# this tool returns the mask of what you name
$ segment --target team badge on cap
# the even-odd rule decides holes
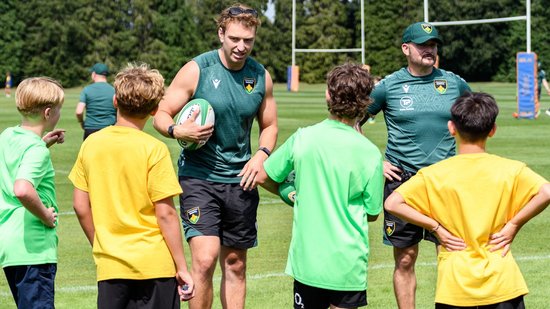
[[[446,92],[447,88],[447,81],[445,80],[434,80],[434,86],[437,92],[441,93],[439,94],[443,94]]]
[[[385,219],[385,227],[384,229],[387,236],[391,236],[394,233],[396,226],[394,221],[386,221]]]
[[[254,89],[256,82],[254,78],[246,78],[246,76],[243,80],[243,85],[245,90],[250,94]]]
[[[194,208],[187,210],[187,212],[188,220],[191,222],[189,223],[195,224],[199,221],[200,217],[200,208],[198,207],[194,207]]]
[[[432,29],[432,25],[428,24],[422,24],[421,26],[424,31],[429,34],[431,33],[433,28]]]

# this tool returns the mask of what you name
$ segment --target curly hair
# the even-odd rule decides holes
[[[256,29],[261,25],[261,21],[257,14],[248,13],[244,12],[237,15],[229,13],[232,8],[239,8],[243,10],[252,10],[252,8],[248,6],[238,3],[236,3],[231,6],[223,10],[220,14],[216,22],[217,22],[218,28],[221,28],[224,33],[228,24],[232,22],[238,22],[243,23],[246,27],[250,28],[255,27]]]
[[[36,115],[45,109],[60,105],[64,102],[64,91],[62,85],[57,81],[49,77],[31,77],[22,81],[17,88],[15,97],[17,109],[23,116],[27,117]]]
[[[158,70],[149,68],[148,64],[128,64],[128,66],[117,74],[114,81],[115,95],[117,102],[117,106],[121,114],[139,118],[144,118],[157,108],[158,104],[163,97],[165,92],[164,83],[164,79]]]
[[[329,98],[327,102],[329,112],[334,115],[343,118],[354,119],[364,117],[367,107],[371,103],[370,94],[374,86],[371,75],[361,65],[352,63],[346,63],[336,67],[327,74],[327,82]]]

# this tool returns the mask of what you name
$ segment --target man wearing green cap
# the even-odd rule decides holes
[[[430,165],[455,154],[455,142],[447,129],[447,123],[450,119],[450,107],[459,96],[470,89],[467,83],[456,74],[434,67],[438,52],[438,45],[443,43],[434,25],[423,22],[418,22],[406,27],[402,37],[402,51],[407,59],[407,66],[387,76],[376,85],[371,95],[374,101],[367,110],[371,116],[383,111],[388,133],[388,138],[384,164],[384,175],[386,179],[384,191],[384,198],[388,197],[392,192],[421,168]],[[416,278],[414,268],[419,249],[418,244],[423,238],[438,244],[447,240],[439,240],[423,228],[405,222],[385,211],[384,216],[384,243],[394,247],[395,270],[393,278],[395,295],[399,308],[415,308]]]
[[[84,131],[84,135],[83,139],[85,139],[91,134],[105,127],[112,125],[116,122],[116,110],[113,104],[113,97],[115,93],[114,87],[107,82],[107,76],[109,72],[108,66],[103,63],[96,63],[89,69],[93,83],[84,88],[80,95],[80,101],[76,108],[76,116]],[[87,116],[84,118],[84,111]]]

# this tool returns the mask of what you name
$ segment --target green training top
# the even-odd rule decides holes
[[[369,243],[367,215],[377,215],[382,211],[383,186],[382,157],[378,148],[351,127],[338,121],[328,119],[314,125],[297,131],[264,162],[264,167],[270,178],[277,182],[282,182],[292,169],[296,171],[295,185],[297,190],[293,218],[292,236],[286,270],[287,273],[303,284],[325,289],[345,291],[354,291],[365,290],[367,286],[367,271],[369,251]]]
[[[80,95],[80,102],[85,103],[86,105],[86,110],[84,124],[84,129],[100,129],[112,125],[116,122],[116,110],[113,104],[113,97],[115,93],[113,86],[106,82],[96,82],[85,87]]]
[[[31,131],[18,127],[10,127],[0,134],[0,188],[1,192],[0,199],[0,267],[34,265],[57,262],[57,248],[58,240],[55,228],[50,228],[44,225],[39,218],[30,213],[15,196],[13,191],[15,180],[22,179],[29,181],[35,188],[40,199],[46,207],[53,207],[58,212],[54,179],[55,174],[48,149],[40,137]]]
[[[376,114],[383,110],[388,133],[388,139],[385,157],[391,164],[407,171],[415,173],[421,168],[432,164],[455,154],[455,141],[448,131],[447,123],[450,118],[450,108],[457,98],[466,91],[471,91],[467,83],[459,76],[451,72],[434,68],[433,72],[427,76],[417,77],[410,74],[405,67],[387,76],[376,85],[371,95],[374,101],[368,108],[369,114]]]
[[[244,67],[238,71],[229,70],[221,63],[217,49],[200,55],[194,59],[200,69],[200,78],[193,98],[201,98],[207,100],[213,108],[215,115],[215,122],[213,134],[205,145],[197,150],[182,151],[178,164],[180,176],[187,176],[222,183],[239,183],[241,178],[237,176],[251,156],[250,135],[253,122],[265,95],[265,71],[264,67],[248,56]]]

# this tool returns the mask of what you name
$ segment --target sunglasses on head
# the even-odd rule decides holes
[[[256,10],[254,9],[244,9],[240,7],[232,7],[230,8],[229,9],[229,15],[232,16],[236,16],[242,14],[250,14],[254,16],[254,17],[258,17],[258,14]]]

